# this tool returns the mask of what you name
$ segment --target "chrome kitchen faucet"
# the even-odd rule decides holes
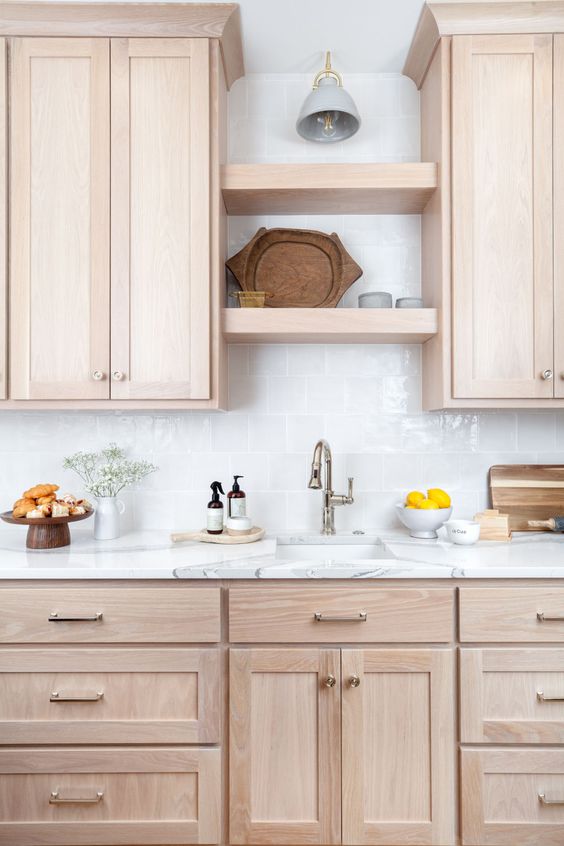
[[[330,446],[326,440],[320,439],[315,446],[312,463],[311,477],[307,488],[318,490],[322,489],[321,474],[322,461],[325,466],[322,511],[322,522],[321,535],[335,535],[335,529],[334,512],[335,506],[350,505],[354,503],[353,492],[353,477],[348,477],[348,495],[334,494],[332,486],[332,455]]]

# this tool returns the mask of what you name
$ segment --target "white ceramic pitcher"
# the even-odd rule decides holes
[[[125,509],[125,504],[114,496],[96,498],[96,506],[94,522],[94,538],[98,540],[108,540],[120,537],[120,515],[124,513]]]

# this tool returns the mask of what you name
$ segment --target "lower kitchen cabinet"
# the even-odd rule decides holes
[[[406,843],[445,846],[454,842],[454,711],[453,656],[451,650],[309,649],[251,649],[230,650],[231,731],[230,736],[230,842],[236,844],[380,844],[387,846]]]
[[[343,844],[383,844],[432,844],[438,846],[454,843],[454,706],[453,655],[450,650],[417,650],[343,649],[342,654],[342,794]]]
[[[86,747],[56,748],[3,749],[0,759],[0,843],[21,846],[94,846],[101,844],[120,846],[153,846],[157,844],[216,844],[220,842],[220,749],[175,749],[159,747],[140,749],[117,747],[94,750]]]
[[[340,780],[341,751],[340,649],[260,649],[230,649],[230,842],[236,844],[339,844],[341,835]]]
[[[553,846],[560,846],[564,841],[564,750],[560,748],[516,749],[491,747],[483,749],[462,749],[462,843],[468,846]]]

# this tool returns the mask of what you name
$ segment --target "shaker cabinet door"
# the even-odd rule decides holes
[[[10,360],[10,397],[19,400],[107,399],[109,395],[109,137],[110,129],[109,40],[96,38],[15,38],[10,41]]]
[[[337,844],[341,842],[340,789],[341,738],[340,733],[340,654],[338,649],[230,649],[230,844],[290,844],[296,846],[319,844]]]
[[[112,186],[112,314],[111,397],[119,399],[206,399],[210,397],[210,190],[209,46],[207,39],[155,38],[147,39],[113,39],[111,44]]]
[[[342,653],[343,714],[342,719],[342,795],[343,843],[352,846],[374,846],[411,843],[438,846],[454,843],[455,792],[454,787],[454,710],[453,655],[451,650],[412,650],[344,649]]]
[[[554,396],[552,225],[552,35],[455,36],[452,40],[452,96],[453,334],[453,396],[460,399],[549,398]]]

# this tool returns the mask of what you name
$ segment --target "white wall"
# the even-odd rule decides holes
[[[39,481],[59,481],[65,489],[80,490],[71,474],[61,472],[61,458],[72,450],[95,448],[114,440],[158,464],[161,469],[128,498],[129,524],[149,528],[197,528],[202,525],[211,481],[221,479],[227,487],[231,473],[242,473],[251,515],[270,530],[318,529],[321,494],[306,489],[308,465],[316,438],[326,436],[334,449],[336,490],[344,490],[347,474],[356,476],[356,505],[338,510],[337,525],[339,529],[378,528],[394,525],[393,505],[407,489],[440,486],[452,491],[457,516],[470,516],[486,503],[487,469],[494,463],[564,462],[564,414],[559,412],[420,413],[420,349],[416,346],[269,346],[230,347],[231,410],[228,414],[0,413],[0,495],[6,507],[27,486]],[[344,83],[355,97],[365,122],[357,138],[328,149],[302,142],[293,131],[294,117],[311,80],[309,76],[253,76],[236,83],[231,94],[231,157],[233,161],[314,161],[329,156],[338,160],[406,160],[418,158],[418,95],[410,82],[398,76],[347,76]],[[326,217],[235,218],[230,221],[230,252],[239,250],[261,225],[308,226],[338,233],[365,273],[348,294],[347,304],[354,304],[359,290],[389,289],[396,296],[419,290],[419,219],[414,217]]]

